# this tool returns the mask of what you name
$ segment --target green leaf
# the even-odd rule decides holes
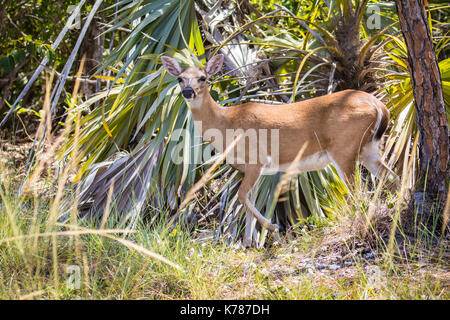
[[[1,58],[0,59],[0,65],[5,72],[8,73],[12,72],[14,69],[15,63],[14,65],[14,60],[12,56],[5,56]]]
[[[14,50],[11,55],[13,58],[16,65],[18,65],[24,62],[25,60],[25,52],[22,50]]]

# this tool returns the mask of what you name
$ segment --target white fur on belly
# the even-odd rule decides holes
[[[274,164],[270,164],[270,166],[263,168],[262,173],[264,175],[272,174],[278,172],[305,172],[319,170],[325,168],[331,162],[326,151],[321,151],[304,158],[303,158],[298,161],[290,163],[279,164],[279,165]]]

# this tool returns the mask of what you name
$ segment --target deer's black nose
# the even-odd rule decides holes
[[[193,89],[190,87],[186,87],[182,92],[183,97],[187,99],[189,99],[193,98],[195,94]]]

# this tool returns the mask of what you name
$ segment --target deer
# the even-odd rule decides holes
[[[184,69],[179,64],[176,59],[166,56],[161,57],[162,64],[167,72],[178,79],[182,95],[191,110],[195,123],[201,123],[200,133],[205,141],[210,141],[216,151],[223,152],[231,142],[223,139],[216,139],[207,132],[216,131],[224,137],[228,130],[254,130],[257,140],[276,138],[277,142],[275,147],[269,144],[262,153],[266,155],[253,160],[246,154],[256,147],[254,143],[245,147],[245,155],[228,164],[241,172],[243,176],[238,192],[238,200],[246,210],[245,231],[242,244],[246,248],[251,247],[254,223],[254,218],[262,227],[277,235],[282,229],[281,225],[273,223],[260,213],[251,200],[249,195],[261,175],[277,172],[305,172],[323,169],[329,164],[333,164],[340,178],[350,191],[353,182],[357,160],[361,163],[378,179],[387,174],[390,180],[395,179],[395,174],[382,160],[380,154],[380,141],[389,123],[389,112],[386,106],[372,94],[356,90],[346,90],[287,104],[271,104],[251,102],[226,107],[220,105],[212,98],[207,83],[210,78],[222,69],[224,57],[221,53],[211,57],[204,68],[190,66]],[[266,135],[260,134],[266,130]]]

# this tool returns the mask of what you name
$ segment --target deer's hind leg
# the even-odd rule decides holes
[[[394,184],[398,184],[399,180],[398,176],[383,162],[380,156],[379,145],[379,141],[372,141],[362,148],[362,151],[360,156],[362,164],[376,177],[381,180],[384,175],[387,175],[388,180],[394,183]]]

